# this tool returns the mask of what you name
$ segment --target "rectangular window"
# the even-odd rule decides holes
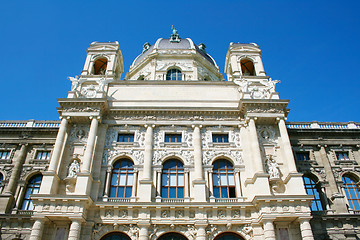
[[[349,161],[349,156],[347,152],[336,152],[336,154],[337,160],[342,161]]]
[[[2,150],[0,150],[0,159],[9,159],[10,157],[10,151]]]
[[[229,142],[228,138],[228,134],[212,134],[212,141],[215,143],[227,143]]]
[[[36,158],[38,160],[49,160],[50,158],[50,151],[37,151]]]
[[[118,142],[134,142],[134,134],[130,133],[127,133],[123,134],[118,134]]]
[[[182,141],[182,135],[180,134],[165,134],[165,142],[177,143],[181,143]]]
[[[305,161],[310,160],[309,152],[297,152],[296,155],[296,160],[301,161]]]

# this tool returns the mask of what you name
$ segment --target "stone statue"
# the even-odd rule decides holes
[[[269,78],[268,85],[267,83],[267,88],[266,90],[270,93],[271,93],[275,92],[275,88],[276,84],[280,82],[279,80],[272,80],[272,78]]]
[[[80,80],[78,76],[74,76],[76,77],[68,77],[68,80],[70,80],[72,84],[71,89],[71,91],[76,91],[79,86],[80,82]]]
[[[241,87],[240,88],[239,91],[240,89],[242,93],[247,92],[249,91],[248,88],[250,84],[251,83],[243,79],[239,80],[239,81],[237,80],[233,82]]]
[[[280,173],[278,165],[271,155],[269,155],[267,161],[267,170],[269,174],[270,179],[280,179]]]
[[[101,78],[101,79],[96,81],[98,84],[98,89],[96,89],[100,92],[103,92],[106,85],[114,80],[112,79],[108,79],[106,75],[105,78]]]
[[[68,178],[76,178],[77,174],[80,170],[80,166],[78,161],[76,160],[74,160],[69,167]]]

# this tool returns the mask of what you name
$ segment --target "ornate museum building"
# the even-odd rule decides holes
[[[84,66],[79,76],[69,78],[72,85],[67,97],[58,99],[60,121],[0,121],[0,239],[61,240],[89,240],[169,240],[173,239],[204,240],[265,240],[360,239],[360,197],[359,190],[360,168],[360,123],[286,122],[288,100],[281,99],[275,88],[278,81],[267,77],[262,63],[261,51],[256,44],[230,43],[225,61],[226,82],[213,58],[209,55],[204,44],[197,45],[189,38],[180,38],[175,29],[168,39],[159,39],[153,44],[145,43],[142,52],[133,62],[124,79],[120,80],[124,69],[122,54],[118,42],[105,43],[95,42],[90,44]]]

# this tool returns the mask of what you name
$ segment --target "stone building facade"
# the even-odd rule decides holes
[[[119,44],[95,42],[90,45],[81,75],[69,78],[72,84],[67,98],[58,99],[60,121],[0,121],[0,218],[2,239],[85,239],[137,239],[144,240],[185,239],[194,240],[217,239],[280,239],[340,239],[360,237],[358,218],[359,205],[358,192],[360,150],[360,123],[294,123],[286,122],[288,100],[281,99],[275,89],[277,82],[266,75],[261,58],[261,51],[256,44],[231,43],[225,59],[226,82],[215,61],[207,52],[204,44],[195,45],[190,38],[182,39],[175,30],[169,39],[158,39],[153,45],[145,42],[142,53],[134,60],[124,80],[120,80],[124,67]]]

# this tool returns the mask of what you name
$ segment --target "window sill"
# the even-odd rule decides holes
[[[335,165],[357,165],[357,162],[353,160],[336,160],[334,161]]]
[[[219,143],[217,143],[212,142],[207,145],[210,147],[214,147],[223,148],[230,147],[234,147],[236,146],[235,143],[231,142]]]
[[[139,143],[137,142],[113,142],[112,145],[114,147],[139,147]]]
[[[159,145],[161,147],[167,147],[171,148],[182,147],[187,147],[187,144],[184,142],[160,142]]]

